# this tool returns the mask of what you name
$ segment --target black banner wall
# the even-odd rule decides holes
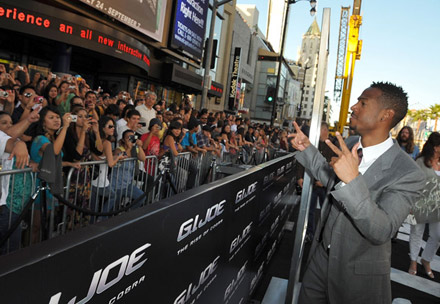
[[[0,295],[2,303],[47,303],[51,304],[98,303],[168,303],[180,304],[191,303],[244,303],[255,289],[281,238],[284,224],[292,208],[292,191],[294,187],[293,157],[288,155],[211,184],[191,190],[155,204],[125,214],[69,234],[19,251],[11,255],[0,257]]]

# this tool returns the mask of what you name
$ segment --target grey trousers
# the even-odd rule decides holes
[[[315,252],[307,268],[303,278],[300,292],[298,302],[300,304],[309,304],[311,303],[316,304],[325,303],[329,303],[328,298],[327,286],[328,262],[328,255],[322,245],[323,244],[318,244]]]

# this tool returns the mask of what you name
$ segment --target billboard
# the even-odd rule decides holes
[[[160,42],[162,42],[164,24],[167,1],[159,0],[127,0],[123,1],[117,0],[79,0],[82,2],[128,26]]]
[[[175,14],[173,30],[171,37],[171,47],[180,51],[192,58],[198,60],[202,59],[202,53],[203,51],[207,17],[209,2],[208,0],[177,0],[177,4],[175,10]]]

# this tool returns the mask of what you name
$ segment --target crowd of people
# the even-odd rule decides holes
[[[187,95],[180,104],[168,104],[151,91],[138,91],[135,96],[123,90],[114,96],[100,88],[94,90],[82,77],[64,74],[60,77],[50,72],[46,75],[36,72],[31,79],[27,66],[17,66],[7,71],[4,65],[0,63],[0,149],[3,170],[30,168],[35,172],[42,172],[43,163],[55,163],[54,170],[63,174],[51,185],[51,191],[43,191],[48,213],[57,211],[59,205],[53,195],[65,181],[70,168],[76,168],[71,179],[70,198],[76,204],[97,211],[114,210],[128,192],[137,205],[145,203],[144,189],[140,189],[133,181],[136,164],[123,166],[122,173],[110,170],[128,158],[138,158],[140,170],[151,179],[151,165],[146,159],[152,155],[160,159],[165,155],[175,156],[183,152],[189,152],[194,159],[199,155],[211,154],[220,159],[225,155],[238,155],[243,152],[250,156],[254,150],[270,154],[274,149],[288,151],[289,147],[286,130],[271,128],[265,124],[252,124],[249,119],[219,111],[214,114],[206,109],[196,110]],[[39,179],[31,190],[29,172],[15,175],[13,182],[7,174],[1,177],[0,222],[0,237],[23,211],[24,197],[29,198],[39,184]],[[33,243],[40,239],[40,216],[46,216],[40,211],[41,195],[34,202]],[[8,240],[9,251],[19,248],[21,230],[18,228]],[[84,174],[89,168],[80,164],[89,161],[103,161],[93,168],[94,174]],[[194,187],[194,167],[190,161],[187,189]],[[100,206],[98,198],[103,198],[104,204]],[[143,196],[144,200],[136,200]]]

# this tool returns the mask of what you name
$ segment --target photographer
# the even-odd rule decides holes
[[[35,97],[39,97],[40,96],[36,96],[36,92],[33,86],[24,86],[20,88],[19,93],[19,102],[15,108],[12,114],[12,119],[14,124],[21,120],[26,118],[32,110],[36,103],[40,100],[39,98],[35,99]]]
[[[56,98],[55,101],[55,105],[58,106],[58,111],[59,111],[61,115],[70,111],[70,100],[76,95],[78,95],[77,90],[77,86],[73,84],[66,80],[65,80],[60,83],[60,84],[58,88],[59,94]],[[64,76],[63,79],[69,79],[68,77]]]
[[[74,106],[72,109],[72,122],[67,131],[67,135],[63,147],[64,156],[63,157],[63,161],[72,163],[72,166],[76,168],[71,178],[69,198],[72,199],[76,199],[76,203],[80,206],[85,206],[90,190],[90,176],[89,167],[85,167],[81,168],[79,162],[89,161],[92,160],[91,151],[97,155],[102,154],[103,148],[102,142],[97,121],[88,116],[87,112],[82,106]],[[65,170],[66,175],[69,170]]]
[[[62,151],[63,144],[66,137],[67,129],[71,122],[71,117],[70,113],[66,113],[61,120],[58,110],[54,107],[49,106],[44,108],[40,111],[40,117],[36,127],[36,133],[37,135],[33,140],[31,148],[30,155],[32,161],[39,164],[42,160],[47,148],[50,143],[53,150],[47,152],[52,152],[55,157],[59,155],[63,156]],[[40,197],[39,195],[35,201],[34,222],[33,230],[32,241],[34,243],[39,241],[40,219],[41,214],[39,209],[45,206],[50,213],[54,207],[58,205],[50,192],[45,190],[46,201],[41,202],[45,205],[41,206]],[[40,185],[40,181],[38,178],[36,185]],[[47,204],[47,202],[51,202],[51,204]]]
[[[135,200],[144,194],[135,184],[133,177],[135,174],[135,170],[138,165],[138,161],[126,161],[121,163],[112,170],[111,177],[111,183],[112,187],[116,192],[116,202],[121,202],[122,198],[127,197]],[[126,130],[122,135],[122,138],[119,142],[119,146],[114,150],[114,155],[127,157],[128,158],[137,157],[138,160],[143,163],[146,159],[145,154],[142,148],[138,148],[143,144],[140,140],[136,139],[134,131],[130,130]],[[138,207],[144,204],[146,198],[144,198],[132,207]]]
[[[99,120],[99,116],[100,118],[103,114],[103,111],[102,114],[100,108],[98,108],[96,104],[97,98],[96,93],[92,91],[88,91],[85,95],[85,99],[84,101],[86,109],[87,110],[89,115],[92,115],[94,119]]]
[[[155,118],[154,118],[150,120],[149,131],[151,132],[143,134],[140,139],[142,142],[142,147],[144,151],[146,156],[154,155],[158,157],[159,159],[160,155],[160,143],[159,134],[161,130],[161,123],[159,119]],[[145,168],[147,169],[147,164],[145,164]]]

